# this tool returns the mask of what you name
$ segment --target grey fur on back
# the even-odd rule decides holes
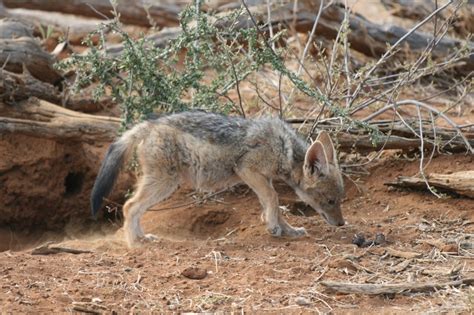
[[[236,143],[244,138],[251,121],[238,117],[229,117],[218,114],[204,112],[202,111],[190,111],[162,117],[154,121],[157,124],[165,124],[180,130],[197,138],[205,140],[213,144],[231,145]]]
[[[194,187],[209,190],[232,184],[226,180],[235,174],[235,169],[241,167],[255,166],[260,171],[273,178],[275,174],[281,174],[286,181],[295,163],[303,163],[307,144],[285,123],[279,119],[269,117],[253,119],[245,119],[238,117],[228,117],[223,115],[198,111],[174,114],[151,121],[158,129],[164,125],[176,130],[177,135],[172,143],[166,142],[159,152],[167,152],[173,147],[172,153],[167,158],[180,162],[173,166],[179,169],[190,168]],[[143,148],[149,148],[153,146],[156,139],[146,138]],[[269,162],[273,160],[274,163],[263,164],[264,159]]]
[[[307,145],[291,128],[278,118],[268,118],[246,119],[199,111],[191,111],[164,116],[138,124],[111,145],[102,164],[91,194],[91,204],[92,214],[95,215],[100,208],[103,198],[108,196],[112,189],[127,151],[139,144],[137,151],[139,156],[150,157],[145,161],[140,161],[141,166],[152,168],[143,172],[153,174],[155,168],[167,169],[175,174],[177,180],[185,178],[194,188],[209,191],[233,185],[240,181],[236,176],[236,170],[245,167],[252,167],[271,178],[279,177],[286,181],[291,181],[290,174],[295,165],[303,163]]]

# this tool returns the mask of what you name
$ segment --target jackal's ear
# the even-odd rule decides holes
[[[337,165],[337,159],[334,145],[329,135],[326,131],[321,131],[318,135],[317,139],[315,140],[321,142],[323,145],[328,158],[328,162]]]
[[[317,140],[313,142],[306,152],[304,166],[304,173],[306,176],[321,175],[327,174],[328,168],[328,156],[323,144]]]

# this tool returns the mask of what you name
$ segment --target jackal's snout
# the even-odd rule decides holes
[[[345,221],[342,215],[341,209],[339,207],[338,209],[331,211],[331,215],[326,212],[322,212],[321,214],[328,224],[335,226],[341,226],[345,225]]]

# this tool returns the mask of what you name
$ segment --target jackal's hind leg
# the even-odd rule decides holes
[[[151,234],[144,234],[140,224],[140,220],[142,216],[149,208],[170,196],[177,188],[178,184],[175,179],[170,179],[156,178],[144,175],[144,177],[140,179],[136,193],[124,206],[124,214],[125,220],[124,225],[125,237],[127,242],[130,247],[139,239],[149,241],[157,239],[157,237]]]

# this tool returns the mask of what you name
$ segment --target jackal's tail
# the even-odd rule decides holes
[[[107,197],[111,192],[119,173],[121,166],[129,154],[132,148],[144,138],[150,123],[145,122],[140,124],[139,124],[123,134],[118,140],[111,144],[101,165],[100,169],[93,187],[90,199],[92,215],[95,217],[102,204],[103,198]]]

